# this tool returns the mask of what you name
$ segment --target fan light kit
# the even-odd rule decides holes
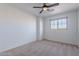
[[[43,9],[39,12],[42,13],[44,11],[50,11],[49,8],[52,7],[60,5],[58,4],[60,3],[55,3],[51,5],[46,5],[46,3],[43,3],[43,6],[39,7],[34,6],[33,8],[39,8]]]
[[[45,11],[49,8],[46,7],[44,7],[43,10]]]

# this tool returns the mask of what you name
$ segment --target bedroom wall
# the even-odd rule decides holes
[[[77,32],[78,28],[77,25],[78,27],[77,18],[78,14],[77,16],[77,10],[72,10],[74,11],[70,11],[56,15],[44,18],[44,37],[42,38],[55,41],[63,42],[66,43],[73,44],[77,45]],[[50,27],[50,19],[52,19],[61,18],[62,17],[68,17],[67,23],[68,21],[67,27],[68,25],[67,30],[51,30]]]
[[[5,4],[0,4],[0,52],[13,48],[14,48],[21,45],[26,44],[28,43],[36,40],[36,16],[30,14],[26,12],[24,12],[15,8],[9,6]]]
[[[78,47],[79,45],[79,8],[78,10]]]
[[[43,19],[41,17],[37,17],[37,40],[42,40],[43,38]]]

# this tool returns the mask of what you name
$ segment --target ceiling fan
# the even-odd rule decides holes
[[[32,7],[35,8],[39,8],[43,9],[39,12],[42,13],[44,11],[49,11],[50,6],[51,7],[58,6],[59,4],[60,3],[55,3],[51,5],[46,5],[46,3],[43,3],[43,6],[40,7],[36,6]],[[54,9],[53,8],[53,10],[54,10]]]

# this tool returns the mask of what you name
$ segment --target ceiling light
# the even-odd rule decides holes
[[[46,7],[44,7],[43,10],[45,11],[49,8]]]

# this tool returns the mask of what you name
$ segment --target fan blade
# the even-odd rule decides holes
[[[43,3],[43,5],[46,5],[46,3]]]
[[[54,9],[47,9],[47,11],[54,11]]]
[[[39,12],[42,13],[44,11],[42,10]]]
[[[53,4],[46,7],[49,7],[58,6],[59,4],[60,3],[55,3]]]
[[[32,7],[35,8],[43,8],[41,7]]]

